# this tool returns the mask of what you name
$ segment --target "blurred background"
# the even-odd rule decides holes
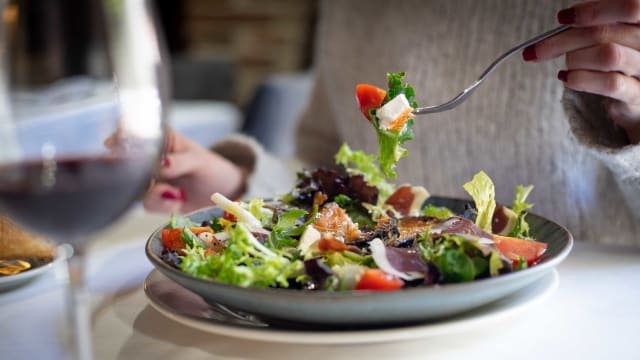
[[[311,67],[315,23],[317,14],[317,0],[156,0],[162,27],[170,56],[173,99],[170,108],[169,119],[171,126],[205,146],[209,146],[234,132],[242,132],[254,137],[273,153],[282,157],[290,157],[294,151],[292,138],[296,120],[305,107],[312,83]]]

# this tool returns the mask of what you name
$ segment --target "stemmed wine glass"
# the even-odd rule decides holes
[[[1,0],[2,8],[2,25],[0,29],[0,175],[0,209],[17,222],[58,242],[71,244],[75,252],[69,261],[69,290],[68,309],[72,332],[69,336],[73,357],[80,359],[91,358],[90,331],[86,291],[83,287],[83,264],[84,246],[92,233],[109,225],[138,199],[148,184],[161,150],[164,132],[163,109],[168,89],[166,71],[151,4],[146,0]]]

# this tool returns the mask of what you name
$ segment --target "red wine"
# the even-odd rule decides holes
[[[62,241],[69,241],[73,238],[82,238],[112,223],[139,196],[146,186],[151,167],[150,159],[115,158],[109,157],[63,159],[32,161],[0,166],[0,207],[14,220],[31,229]]]

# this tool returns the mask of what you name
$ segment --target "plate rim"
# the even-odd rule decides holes
[[[379,327],[374,329],[361,329],[307,330],[263,327],[251,327],[238,324],[230,324],[215,320],[177,312],[165,304],[158,303],[150,289],[149,282],[153,280],[153,276],[160,276],[165,281],[173,282],[177,289],[185,292],[191,296],[200,296],[185,288],[165,275],[159,269],[152,269],[145,279],[143,289],[151,307],[164,316],[185,326],[201,331],[241,339],[291,344],[355,344],[374,343],[407,340],[445,335],[469,329],[489,321],[498,321],[518,313],[533,305],[543,302],[551,296],[558,288],[560,283],[558,271],[555,268],[525,287],[531,292],[525,299],[501,307],[497,303],[516,296],[523,297],[522,293],[513,293],[499,300],[455,316],[404,326]],[[534,291],[536,285],[542,287],[542,291]]]

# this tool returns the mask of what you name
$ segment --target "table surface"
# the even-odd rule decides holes
[[[142,290],[142,283],[152,268],[144,253],[144,244],[149,233],[166,220],[166,216],[145,214],[140,208],[133,210],[108,231],[98,235],[89,250],[88,282],[93,304],[92,333],[95,359],[277,359],[302,357],[306,359],[351,359],[355,357],[370,359],[459,359],[463,358],[490,359],[509,357],[520,359],[640,359],[640,347],[636,344],[640,317],[640,249],[613,248],[577,242],[571,254],[559,267],[560,284],[558,289],[544,301],[530,306],[512,316],[451,334],[398,342],[352,345],[288,345],[233,338],[199,331],[172,321],[152,308]],[[54,268],[28,284],[12,291],[0,293],[0,357],[4,359],[65,359],[62,338],[64,324],[63,289],[60,279],[61,268]]]

